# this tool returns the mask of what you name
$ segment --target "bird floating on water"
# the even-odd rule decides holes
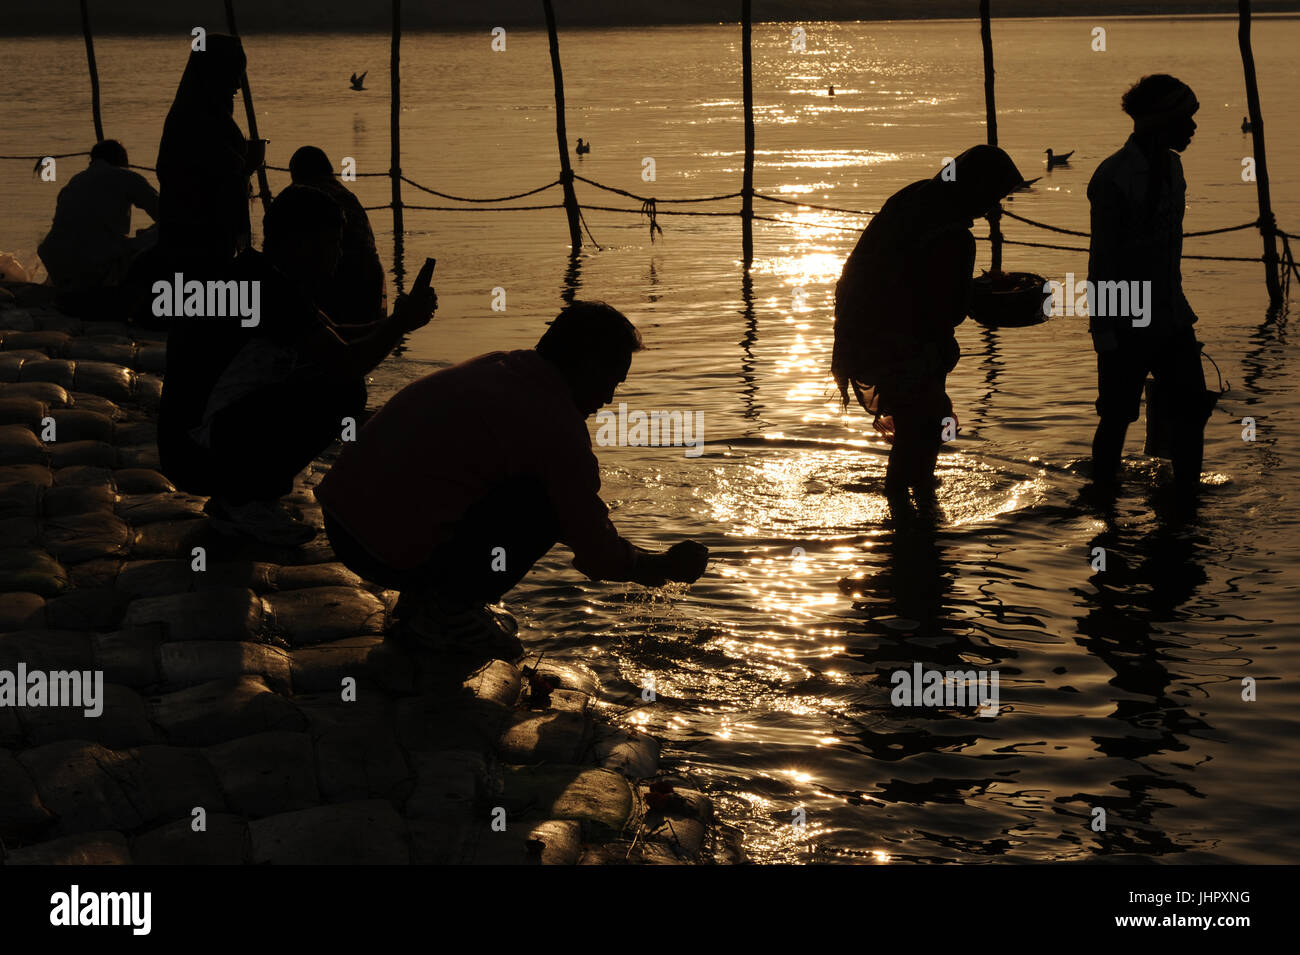
[[[1253,131],[1253,125],[1247,116],[1243,116],[1241,127],[1241,131],[1245,133]]]
[[[1035,183],[1043,177],[1034,177],[1036,178],[1024,180],[1020,185],[1016,187],[1014,191],[1024,191],[1030,188]]]
[[[834,97],[835,93],[835,89],[832,83],[828,89],[828,96]]]
[[[1074,150],[1064,154],[1058,155],[1054,154],[1053,150],[1049,148],[1045,150],[1047,158],[1046,165],[1049,170],[1056,166],[1067,165],[1071,156],[1073,155]]]
[[[367,76],[368,70],[358,75],[357,73],[353,72],[350,78],[351,89],[355,91],[361,91],[366,89],[363,84],[366,74]]]
[[[582,155],[589,153],[591,149],[590,143],[586,143],[582,138],[577,139],[576,152],[577,154]]]

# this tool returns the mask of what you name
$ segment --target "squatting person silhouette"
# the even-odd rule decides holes
[[[1122,148],[1100,164],[1087,187],[1091,210],[1089,326],[1097,356],[1099,422],[1093,442],[1093,480],[1095,489],[1109,493],[1115,488],[1128,425],[1137,419],[1147,374],[1153,376],[1168,429],[1176,486],[1186,495],[1199,488],[1203,449],[1203,433],[1212,405],[1206,391],[1198,341],[1192,325],[1198,320],[1184,295],[1180,267],[1186,186],[1178,153],[1187,149],[1197,127],[1192,117],[1200,105],[1189,86],[1170,75],[1158,74],[1144,77],[1123,95],[1122,108],[1134,121],[1134,130]],[[1146,318],[1136,326],[1130,315],[1097,315],[1101,282],[1127,285],[1150,282]]]
[[[832,371],[846,408],[851,390],[876,427],[892,441],[884,488],[895,516],[912,512],[911,492],[919,508],[935,507],[935,469],[947,417],[955,433],[956,416],[944,386],[961,353],[953,333],[968,313],[975,256],[972,224],[1025,181],[1008,155],[996,146],[978,145],[964,152],[932,178],[914,182],[893,195],[871,221],[847,261],[836,289]]]
[[[661,554],[645,551],[619,536],[599,495],[600,477],[585,420],[609,402],[629,371],[632,355],[642,347],[639,332],[622,313],[602,302],[574,302],[559,313],[533,349],[489,353],[420,378],[394,395],[344,450],[315,492],[323,508],[326,531],[339,559],[362,577],[400,592],[395,636],[436,649],[490,650],[518,657],[517,625],[508,614],[491,609],[558,540],[573,550],[575,568],[593,580],[632,581],[648,586],[695,581],[705,570],[709,550],[695,541],[679,542]]]

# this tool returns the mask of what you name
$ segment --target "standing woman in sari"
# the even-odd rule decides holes
[[[247,60],[238,37],[208,34],[204,50],[192,51],[164,126],[157,162],[157,174],[160,186],[160,245],[175,270],[192,273],[222,271],[235,255],[250,244],[249,177],[264,161],[264,141],[248,141],[234,119],[234,94],[239,91]]]

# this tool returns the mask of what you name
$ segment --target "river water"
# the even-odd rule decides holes
[[[885,449],[859,411],[840,412],[828,375],[834,282],[865,218],[762,202],[751,282],[742,279],[737,218],[660,216],[661,237],[639,215],[587,211],[593,246],[569,269],[563,212],[407,212],[407,258],[438,257],[439,314],[374,379],[378,399],[428,370],[495,348],[529,347],[568,294],[613,302],[641,327],[646,343],[617,399],[632,409],[702,413],[704,453],[677,447],[599,447],[606,498],[623,533],[648,547],[694,537],[714,550],[711,571],[695,585],[658,591],[584,581],[558,547],[508,599],[534,651],[594,669],[612,702],[633,707],[651,685],[656,699],[624,717],[666,739],[665,764],[707,790],[757,861],[776,862],[1293,861],[1296,685],[1297,370],[1285,319],[1268,320],[1261,264],[1186,260],[1185,288],[1200,317],[1199,332],[1229,386],[1208,427],[1204,503],[1190,519],[1166,506],[1167,465],[1141,455],[1141,421],[1130,431],[1125,491],[1110,514],[1078,501],[1094,422],[1095,364],[1082,319],[991,333],[968,321],[958,330],[963,359],[948,381],[963,433],[941,460],[943,525],[932,533],[892,528],[882,494]],[[756,187],[767,194],[866,211],[985,135],[979,28],[973,21],[806,24],[807,51],[792,51],[790,24],[755,29]],[[1086,180],[1129,132],[1119,95],[1143,73],[1173,71],[1197,90],[1200,129],[1186,156],[1189,231],[1241,224],[1257,216],[1254,184],[1242,182],[1244,92],[1234,20],[1117,18],[995,22],[1000,141],[1037,185],[1007,208],[1064,227],[1087,229]],[[660,200],[737,192],[743,160],[738,26],[563,31],[569,136],[592,142],[578,174]],[[558,175],[546,33],[512,30],[497,53],[486,29],[476,34],[411,34],[403,40],[403,169],[409,177],[454,195],[497,196],[542,186]],[[247,41],[259,125],[275,165],[308,141],[370,173],[388,169],[387,37],[259,36]],[[85,150],[92,130],[80,39],[4,39],[5,154]],[[151,166],[163,117],[188,51],[187,37],[100,38],[105,129]],[[1278,222],[1300,231],[1296,86],[1300,19],[1259,20],[1255,42]],[[892,706],[890,674],[915,666],[998,671],[1000,711]],[[0,162],[0,247],[30,261],[52,210],[56,186],[33,178],[29,164]],[[1055,278],[1086,274],[1086,253],[1008,246],[1005,264]],[[1187,254],[1259,256],[1257,232],[1188,240]],[[578,183],[581,202],[633,209],[639,203]],[[1007,223],[1010,238],[1067,245],[1083,241]],[[388,201],[387,180],[360,178],[355,189],[368,205]],[[1045,148],[1075,152],[1070,166],[1043,171]],[[392,241],[389,213],[371,213],[386,258]],[[347,89],[351,71],[369,70],[365,92]],[[448,204],[406,186],[407,203]],[[559,202],[557,188],[515,204]],[[1107,570],[1093,571],[1093,548],[1106,548]],[[735,210],[737,200],[675,208]],[[1093,50],[1093,28],[1106,29],[1106,51]],[[1255,441],[1242,440],[1245,416],[1256,421]]]

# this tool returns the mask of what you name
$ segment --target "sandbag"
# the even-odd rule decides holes
[[[115,751],[155,743],[158,734],[149,720],[149,713],[142,696],[127,687],[107,683],[103,686],[102,713],[97,718],[86,717],[83,707],[25,707],[18,710],[26,738],[31,744],[38,745],[71,739],[95,742]]]
[[[306,719],[289,700],[271,691],[261,677],[242,676],[237,678],[218,680],[151,698],[152,720],[166,733],[166,739],[173,744],[205,746],[268,731],[300,732],[306,728]]]
[[[111,831],[80,833],[13,850],[5,859],[5,865],[35,865],[44,866],[61,865],[76,866],[131,865],[132,861],[126,838],[119,832]]]
[[[182,688],[221,679],[235,678],[247,675],[261,677],[274,692],[287,695],[291,687],[289,654],[282,649],[248,642],[210,641],[176,641],[163,643],[158,649],[162,681],[169,687]]]
[[[164,626],[169,640],[225,640],[259,642],[264,612],[262,599],[246,588],[229,588],[156,597],[139,598],[131,602],[124,620],[124,628],[141,627],[157,624]]]
[[[136,350],[134,343],[118,341],[104,341],[103,338],[117,338],[117,336],[96,336],[92,338],[83,338],[69,341],[61,356],[77,360],[110,363],[122,366],[130,366],[134,361]]]
[[[48,598],[54,597],[65,591],[69,585],[69,574],[58,561],[42,549],[30,548],[0,550],[0,592],[24,591]]]
[[[338,587],[321,587],[270,594],[265,599],[268,610],[267,627],[294,646],[325,642],[361,635],[378,635],[383,633],[385,618],[383,603],[371,594],[358,588]]]
[[[209,526],[206,520],[185,519],[156,521],[136,529],[134,541],[131,547],[131,555],[138,559],[191,557],[193,548],[200,545],[209,546]]]
[[[593,722],[584,714],[559,711],[538,712],[518,711],[511,714],[506,729],[499,742],[500,755],[506,762],[532,764],[543,762],[572,763],[580,760],[591,740]]]
[[[61,487],[81,486],[112,487],[114,482],[114,473],[111,468],[86,465],[74,465],[58,469],[53,476],[55,485]]]
[[[0,483],[0,518],[23,517],[36,517],[40,514],[42,486],[33,483],[13,481]]]
[[[10,752],[0,748],[0,838],[8,842],[29,841],[36,838],[53,823],[53,817],[40,802],[35,785],[26,770]]]
[[[66,407],[72,403],[68,390],[56,383],[41,381],[18,382],[7,379],[0,372],[0,397],[11,398],[32,398],[51,406]],[[6,356],[0,355],[0,365]]]
[[[163,475],[155,469],[122,468],[116,471],[113,475],[120,493],[127,494],[139,494],[172,492],[176,490],[175,486]]]
[[[132,366],[137,372],[145,372],[155,376],[161,375],[165,372],[166,364],[166,345],[140,343],[138,347],[136,356]]]
[[[129,598],[109,588],[79,589],[70,590],[47,601],[45,613],[48,628],[90,632],[113,629],[118,625],[125,611]]]
[[[73,390],[76,362],[60,359],[24,360],[20,365],[19,380],[25,382],[38,381],[55,383],[68,390]]]
[[[125,555],[130,539],[130,530],[122,520],[111,513],[91,512],[64,516],[43,519],[41,526],[42,545],[62,563],[75,563],[85,560]]]
[[[87,392],[105,397],[116,402],[130,400],[134,389],[134,372],[120,365],[99,361],[80,361],[75,363],[74,390]],[[23,370],[25,379],[28,371],[25,365]]]
[[[19,425],[38,434],[42,428],[42,423],[47,414],[49,406],[35,398],[18,396],[6,397],[0,394],[0,425]]]
[[[110,514],[114,512],[117,496],[110,483],[102,484],[75,484],[58,486],[45,491],[42,497],[41,513],[43,518],[52,519],[92,513]]]
[[[48,448],[51,468],[60,469],[75,466],[86,466],[111,469],[117,465],[117,451],[108,443],[96,441],[57,441],[49,444]]]
[[[145,823],[138,807],[138,789],[124,792],[118,777],[112,770],[131,757],[113,751],[97,743],[75,740],[63,740],[29,749],[19,754],[18,759],[35,784],[41,803],[57,818],[52,830],[59,835],[98,830],[132,830]]]
[[[41,330],[39,331],[9,332],[4,334],[0,346],[7,352],[23,350],[32,350],[53,358],[63,357],[72,341],[71,336],[65,332],[54,330]]]
[[[113,433],[113,442],[121,447],[130,447],[148,445],[156,446],[157,438],[157,427],[154,422],[147,420],[115,420],[115,427]]]
[[[67,570],[70,586],[77,589],[113,589],[124,561],[116,557],[94,559],[70,566]]]
[[[335,693],[314,698],[298,698],[302,709],[308,719],[314,748],[318,784],[323,797],[330,802],[370,798],[405,799],[413,783],[411,770],[396,739],[387,705],[383,702],[343,703]],[[373,696],[360,698],[373,700]]]
[[[207,498],[182,493],[163,493],[159,494],[123,494],[114,507],[119,517],[136,527],[164,520],[199,519],[204,516],[203,508]]]
[[[240,815],[255,817],[296,810],[317,805],[321,799],[316,782],[313,752],[309,736],[300,732],[263,732],[205,748],[203,755],[215,772],[229,808]]]
[[[604,768],[616,771],[631,779],[639,779],[653,777],[659,769],[660,742],[654,737],[644,733],[632,733],[617,727],[604,726],[597,730],[593,746],[594,754]]]
[[[94,410],[84,409],[79,401],[76,408],[57,410],[50,415],[54,423],[55,440],[62,442],[84,441],[111,442],[114,435],[114,424],[111,418]]]
[[[103,670],[105,680],[131,687],[145,687],[158,683],[161,678],[158,660],[160,646],[163,642],[161,634],[148,628],[90,635],[95,668]]]
[[[142,814],[151,822],[184,818],[188,824],[193,807],[203,807],[211,815],[226,812],[228,808],[216,774],[202,752],[196,749],[165,745],[147,745],[130,750],[128,754],[133,760],[137,778],[141,783]]]
[[[11,592],[0,594],[0,633],[4,633],[31,628],[45,628],[45,598],[38,594],[26,592]]]
[[[139,835],[131,842],[131,855],[135,865],[239,865],[247,862],[248,854],[247,822],[237,816],[210,812],[206,816],[206,831],[195,832],[189,818],[169,823]]]
[[[404,822],[390,803],[383,800],[368,800],[314,808],[275,816],[250,823],[251,859],[254,864],[303,865],[347,864],[352,865],[381,865],[410,864],[409,839]]]
[[[11,424],[0,426],[0,465],[43,465],[47,460],[47,449],[34,432],[23,426]]]
[[[504,792],[498,797],[509,812],[535,811],[547,818],[580,820],[590,825],[598,832],[613,835],[621,833],[636,812],[637,801],[629,782],[620,774],[602,769],[581,769],[571,766],[516,767],[507,766],[504,771]]]
[[[70,396],[71,404],[78,410],[87,410],[96,412],[104,415],[115,421],[125,416],[125,412],[114,402],[107,398],[86,392],[72,392]]]
[[[0,465],[0,486],[15,484],[32,484],[45,489],[54,483],[54,476],[50,469],[43,465],[25,464],[23,465]]]
[[[0,540],[4,541],[8,548],[30,550],[41,549],[40,525],[38,519],[25,516],[0,518]]]

